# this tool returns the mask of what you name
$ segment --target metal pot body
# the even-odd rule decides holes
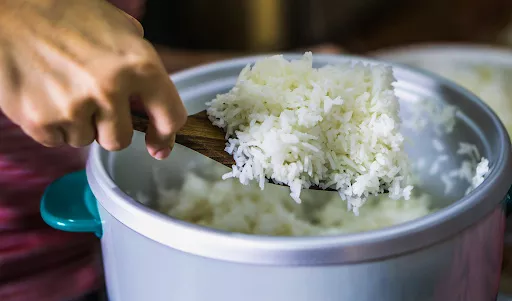
[[[279,301],[284,300],[307,301],[338,301],[343,300],[378,301],[480,301],[495,300],[498,291],[503,239],[504,214],[500,207],[476,224],[450,239],[420,250],[375,261],[341,265],[315,266],[269,266],[227,262],[189,254],[158,243],[132,230],[117,220],[100,206],[100,214],[103,224],[102,246],[108,295],[111,301],[138,301],[142,300],[165,301],[175,300],[184,301]]]

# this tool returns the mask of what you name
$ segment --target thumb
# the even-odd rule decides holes
[[[150,121],[146,134],[146,143],[148,151],[153,157],[160,160],[165,158],[170,154],[176,138],[176,134],[186,122],[187,116],[186,110],[177,91],[172,82],[165,73],[158,79],[154,79],[154,83],[147,83],[145,92],[142,96],[144,106]]]

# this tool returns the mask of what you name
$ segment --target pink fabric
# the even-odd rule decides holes
[[[0,281],[0,301],[64,301],[81,296],[101,286],[101,268],[97,259],[93,261],[91,258],[98,255],[98,240],[91,234],[66,233],[49,228],[42,220],[39,213],[39,200],[46,186],[59,177],[84,167],[85,157],[81,150],[69,147],[55,148],[47,148],[40,145],[24,134],[20,128],[11,122],[0,111]]]
[[[62,301],[71,300],[80,297],[97,288],[100,284],[101,280],[98,276],[99,264],[98,258],[94,255],[90,255],[66,263],[55,267],[54,269],[49,269],[39,273],[35,273],[21,280],[13,281],[0,284],[0,300],[7,301],[55,301],[57,300]]]
[[[75,261],[79,261],[83,258],[91,255],[97,251],[97,244],[93,241],[94,237],[81,235],[64,237],[49,232],[40,236],[41,233],[20,233],[20,236],[27,236],[33,239],[37,236],[38,244],[31,243],[19,244],[0,251],[0,260],[3,264],[0,270],[0,284],[6,282],[11,282],[15,280],[21,280],[34,274],[57,268],[69,262]]]

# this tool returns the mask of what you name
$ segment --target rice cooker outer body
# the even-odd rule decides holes
[[[111,301],[204,301],[376,301],[487,301],[497,297],[501,265],[505,216],[502,201],[512,182],[510,151],[510,142],[504,128],[490,111],[477,102],[468,100],[463,120],[470,124],[474,121],[484,127],[468,126],[456,134],[481,142],[478,146],[491,162],[497,162],[487,180],[463,201],[419,220],[382,230],[343,236],[304,238],[275,238],[224,233],[175,220],[149,209],[131,198],[126,190],[145,191],[151,171],[150,164],[156,164],[145,151],[143,135],[135,133],[132,146],[120,152],[107,152],[96,144],[92,146],[87,167],[88,183],[97,200],[103,231],[101,241],[103,250],[107,289]],[[245,58],[205,66],[180,73],[173,78],[190,115],[203,110],[211,97],[232,87],[242,67],[256,58]],[[437,78],[399,67],[397,76],[412,79],[398,82],[401,97],[414,101],[418,93],[428,94],[435,90],[437,94],[452,93],[455,102],[461,97],[474,98],[448,83],[437,85]],[[172,160],[179,161],[168,170],[178,183],[186,162],[203,160],[198,157],[192,160],[176,155],[187,148],[176,145],[169,159],[157,163],[166,164]],[[339,63],[347,59],[340,56],[319,56],[317,64]],[[417,149],[431,147],[428,139],[412,136]],[[430,175],[425,182],[426,186],[437,187],[440,182],[438,175]],[[448,145],[453,150],[457,145]],[[451,168],[447,163],[442,168]]]
[[[376,261],[339,265],[313,266],[276,266],[235,263],[193,255],[165,246],[134,231],[120,222],[99,206],[104,231],[101,239],[106,281],[110,301],[139,301],[143,300],[162,301],[275,301],[289,300],[300,301],[376,301],[460,301],[481,301],[494,300],[498,292],[504,227],[504,215],[501,207],[476,224],[453,238],[413,252],[394,256]]]

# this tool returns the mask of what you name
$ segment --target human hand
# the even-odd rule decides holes
[[[0,108],[8,118],[18,125],[35,140],[49,148],[67,144],[76,147],[86,146],[95,140],[106,149],[112,151],[123,149],[130,144],[133,133],[130,110],[130,99],[139,99],[152,122],[145,137],[149,153],[157,159],[163,159],[169,155],[176,133],[185,123],[187,114],[183,104],[160,59],[151,44],[142,38],[143,33],[141,25],[134,19],[103,0],[2,0],[0,4]]]

